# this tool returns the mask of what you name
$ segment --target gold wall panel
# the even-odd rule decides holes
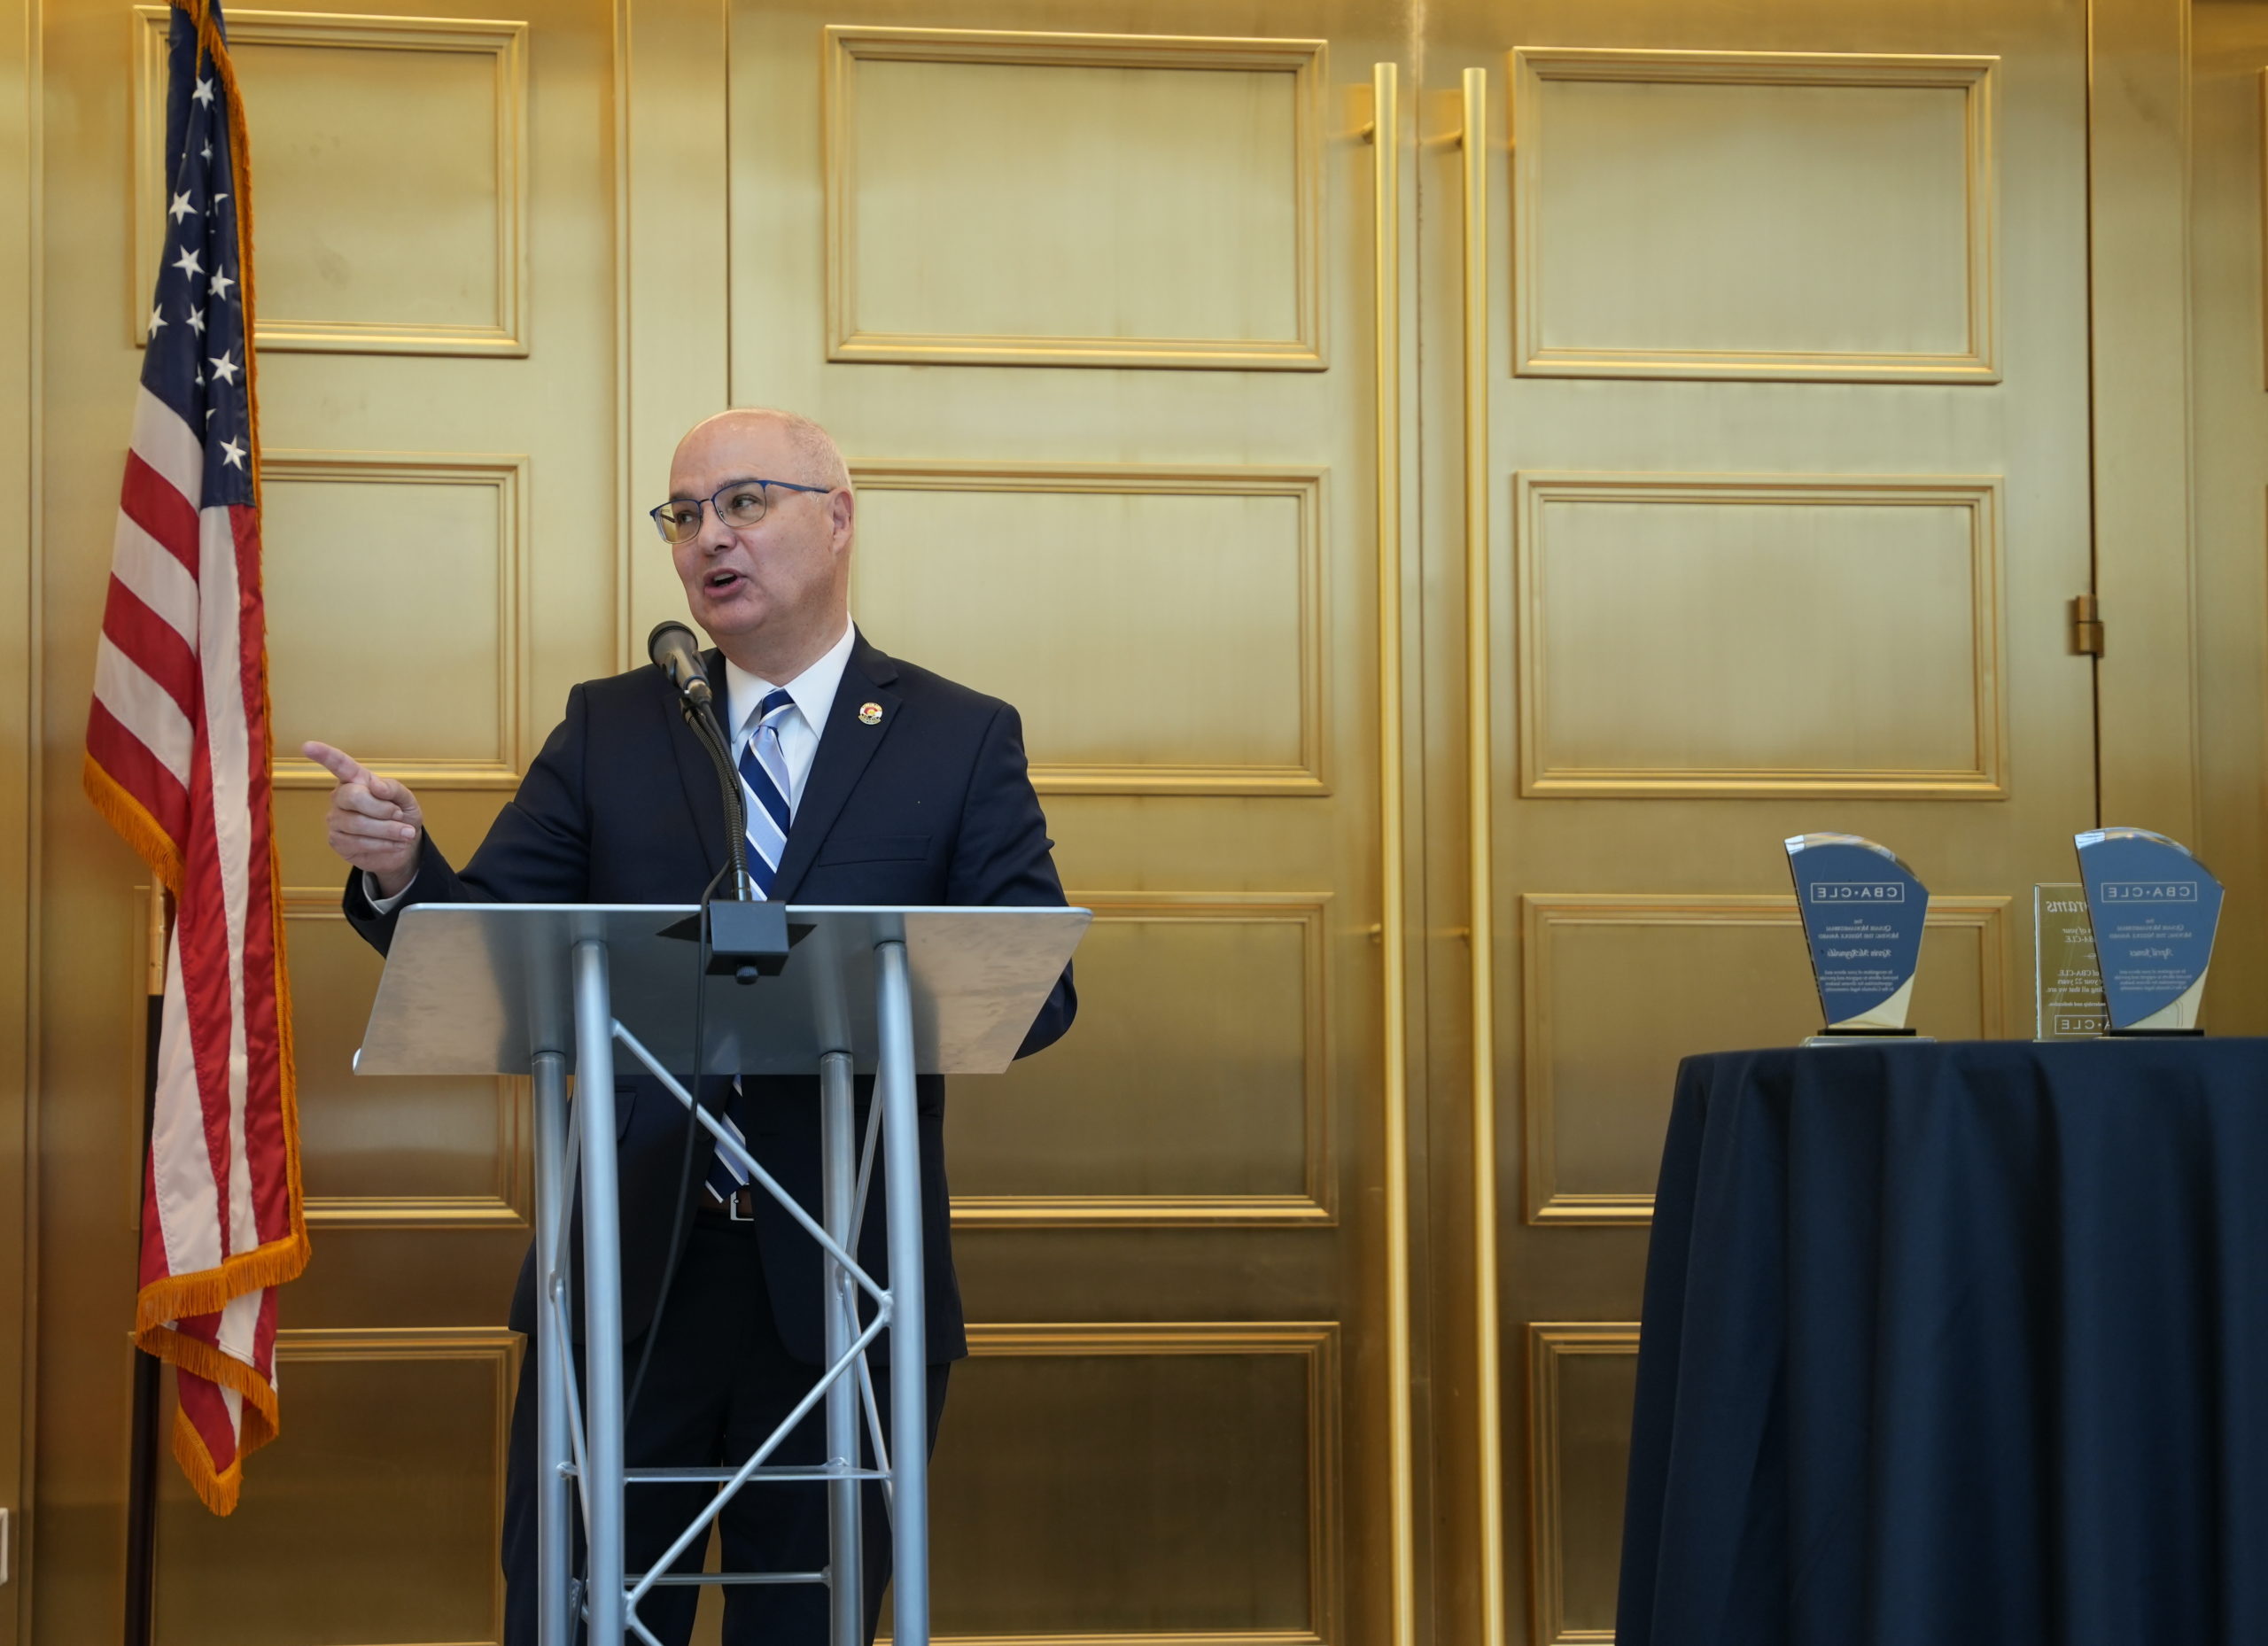
[[[237,1510],[225,1520],[208,1514],[169,1463],[160,1469],[155,1617],[159,1646],[305,1646],[310,1642],[484,1643],[501,1640],[503,1584],[497,1566],[509,1406],[523,1346],[517,1334],[495,1327],[280,1331],[276,1341],[278,1383],[287,1389],[287,1440],[260,1454]]]
[[[329,788],[331,776],[297,752],[308,738],[330,743],[415,788],[513,790],[521,774],[529,711],[523,658],[527,621],[525,509],[527,459],[514,455],[269,451],[263,458],[263,542],[276,749],[275,780],[280,788]]]
[[[1521,676],[1521,793],[1532,796],[1751,796],[1993,798],[2006,795],[2000,480],[1953,477],[1635,475],[1524,472],[1514,476],[1516,617]],[[1872,648],[1865,668],[1852,666],[1840,612],[1864,611]]]
[[[1290,1646],[1337,1640],[1342,1580],[1339,1551],[1339,1327],[1332,1323],[970,1324],[970,1359],[957,1367],[933,1466],[933,1496],[957,1508],[933,1523],[933,1627],[938,1639],[966,1646]]]
[[[1321,470],[1308,469],[858,462],[852,465],[861,512],[851,609],[873,633],[949,677],[1014,703],[1021,713],[1035,785],[1042,793],[1224,795],[1326,793]]]
[[[1529,1356],[1531,1597],[1534,1646],[1612,1646],[1614,1628],[1631,1415],[1635,1397],[1639,1326],[1635,1323],[1534,1323],[1528,1327]]]
[[[352,1065],[384,963],[344,919],[336,888],[286,888],[285,897],[306,1212],[310,1225],[369,1228],[525,1226],[530,1208],[528,1083],[520,1078],[357,1077]]]
[[[1076,959],[1082,998],[1079,1033],[995,1079],[957,1084],[949,1113],[957,1226],[1151,1226],[1329,1223],[1335,1217],[1336,1176],[1327,1092],[1325,896],[1161,894],[1072,891],[1071,901],[1097,913]]]
[[[1820,1029],[1819,1004],[1793,896],[1523,895],[1522,906],[1521,1018],[1526,1117],[1527,1214],[1530,1223],[1643,1223],[1650,1221],[1677,1064],[1685,1054],[1796,1043]],[[1940,1040],[1995,1038],[2005,1034],[2006,897],[1937,897],[1930,901],[1910,1023]]]
[[[234,11],[228,17],[232,52],[253,122],[259,238],[259,346],[266,350],[509,356],[526,355],[527,23],[513,21]],[[148,271],[157,266],[169,195],[162,175],[167,7],[136,6],[136,218],[128,290],[136,295],[131,322],[137,342],[146,334]]]
[[[1317,369],[1324,367],[1319,233],[1324,43],[1311,41],[831,27],[825,33],[827,358],[936,362]],[[1008,267],[1045,273],[1045,278],[1003,281]]]
[[[1989,383],[1997,381],[1992,58],[1524,48],[1512,52],[1516,370],[1525,375]]]

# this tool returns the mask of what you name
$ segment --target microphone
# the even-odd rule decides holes
[[[649,659],[660,668],[684,698],[704,710],[712,706],[713,695],[694,633],[686,625],[673,620],[660,623],[650,632],[647,647]]]
[[[716,770],[728,834],[728,864],[733,881],[732,897],[736,903],[752,901],[756,895],[746,867],[746,818],[740,784],[725,737],[714,713],[714,695],[692,631],[682,623],[671,620],[657,624],[649,635],[648,650],[650,660],[660,668],[679,693],[680,712]]]

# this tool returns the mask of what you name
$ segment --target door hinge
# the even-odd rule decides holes
[[[2096,596],[2090,593],[2073,596],[2070,602],[2070,647],[2074,654],[2101,658],[2105,651],[2104,627]]]

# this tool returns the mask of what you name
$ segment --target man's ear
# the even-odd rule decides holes
[[[855,501],[850,491],[839,489],[830,493],[828,499],[830,513],[831,533],[838,551],[848,547],[854,525]]]

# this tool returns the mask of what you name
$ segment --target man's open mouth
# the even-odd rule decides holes
[[[729,569],[720,569],[709,573],[704,579],[704,586],[711,593],[719,593],[743,580],[742,574]]]

